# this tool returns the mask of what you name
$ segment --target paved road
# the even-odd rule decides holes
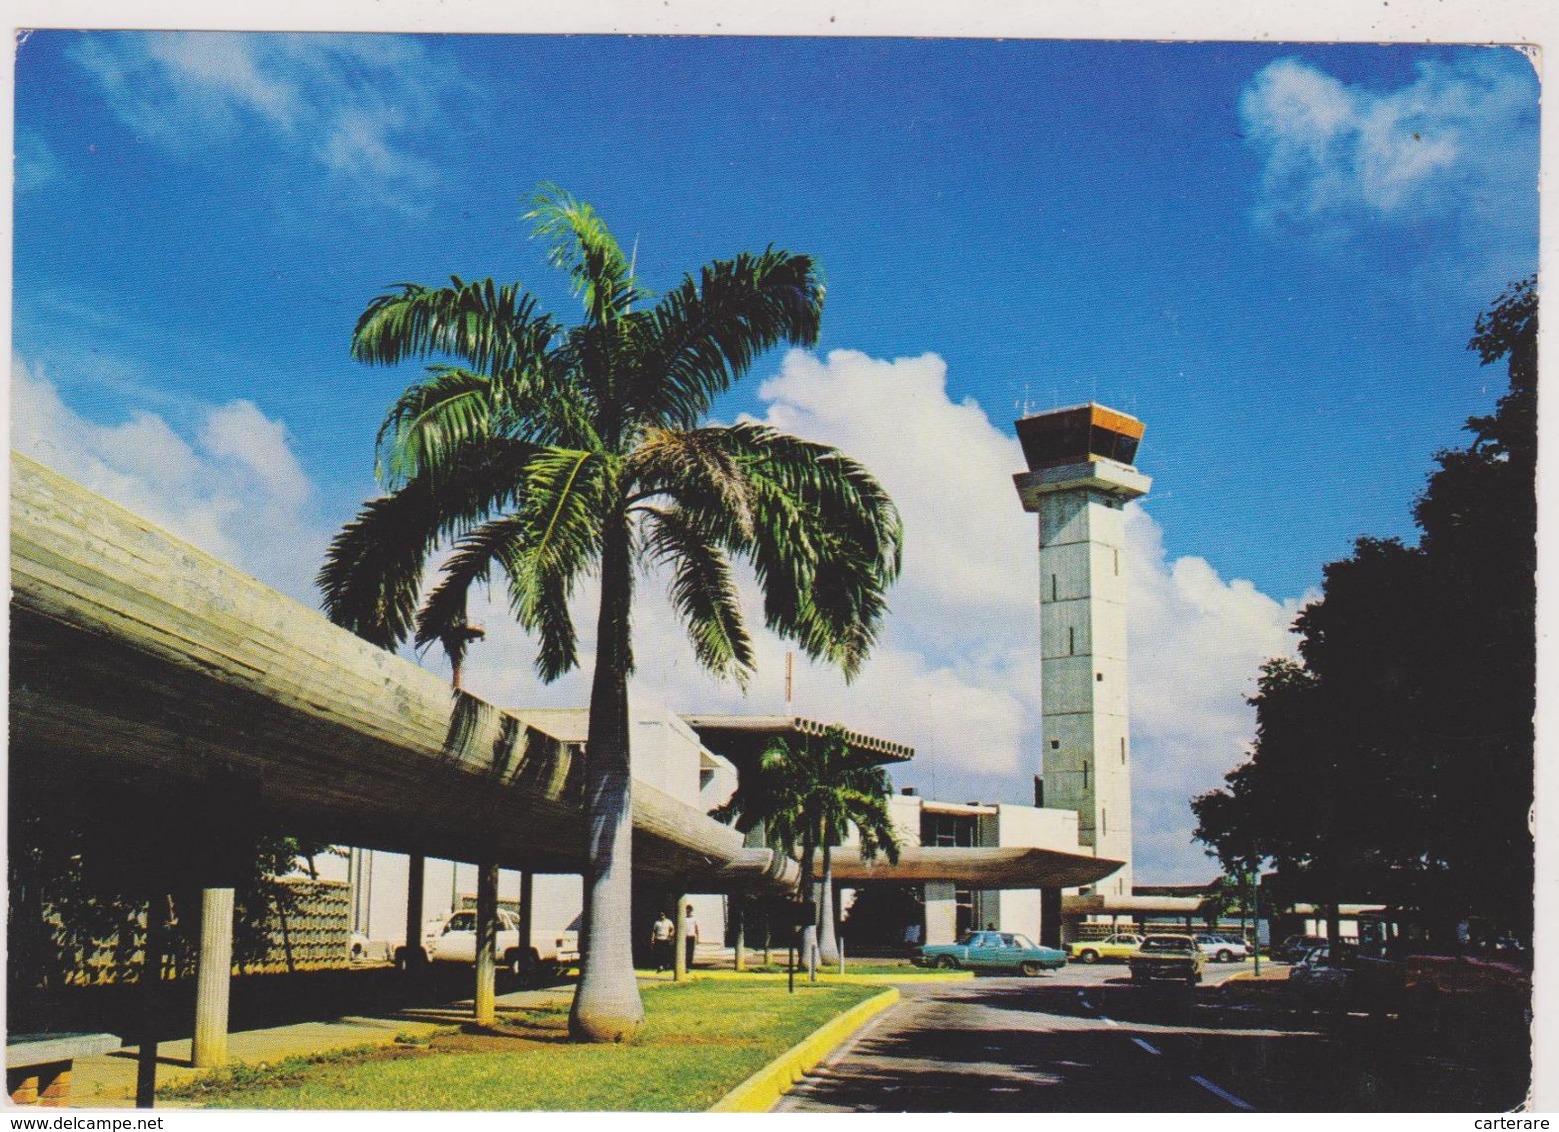
[[[1208,967],[1206,983],[1196,992],[1179,985],[1132,986],[1120,965],[1067,969],[1038,979],[978,978],[971,982],[905,989],[903,1001],[851,1041],[776,1106],[776,1111],[1238,1111],[1257,1107],[1231,1089],[1227,1077],[1260,1046],[1259,1059],[1267,1058],[1266,1044],[1295,1036],[1260,1029],[1219,1006],[1213,987],[1240,968]]]

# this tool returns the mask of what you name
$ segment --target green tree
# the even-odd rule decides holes
[[[583,302],[583,319],[569,328],[554,322],[520,286],[455,280],[443,289],[404,284],[372,301],[359,320],[352,339],[353,356],[371,365],[443,357],[391,407],[378,438],[379,470],[390,494],[369,502],[333,541],[319,579],[329,617],[383,647],[443,640],[466,622],[466,593],[496,570],[506,582],[511,612],[538,641],[537,672],[549,682],[575,667],[579,658],[569,603],[582,576],[595,572],[601,584],[585,763],[587,830],[582,976],[569,1025],[578,1040],[615,1041],[633,1036],[644,1020],[632,966],[628,680],[634,668],[630,619],[636,567],[660,564],[670,572],[670,598],[685,622],[700,663],[744,683],[755,662],[733,572],[733,558],[750,563],[763,591],[765,624],[853,678],[875,640],[901,553],[902,527],[895,506],[865,469],[836,450],[753,423],[700,427],[712,403],[770,346],[816,342],[825,290],[810,257],[773,249],[710,263],[657,300],[640,287],[632,264],[591,206],[549,186],[526,215]],[[439,581],[422,597],[422,576],[431,553],[453,542]]]
[[[889,809],[892,785],[886,770],[852,754],[847,734],[841,727],[830,727],[822,737],[796,739],[776,738],[763,753],[756,774],[744,777],[731,801],[716,814],[746,832],[762,824],[769,844],[801,859],[803,897],[817,909],[821,958],[826,963],[838,962],[838,945],[833,904],[832,852],[853,829],[857,834],[862,860],[873,860],[879,851],[896,863],[899,848]],[[816,860],[821,851],[821,883],[816,883]]]
[[[1533,715],[1535,708],[1535,494],[1536,298],[1532,279],[1510,287],[1477,322],[1470,346],[1486,364],[1507,360],[1510,385],[1492,415],[1468,421],[1474,440],[1463,449],[1442,452],[1413,513],[1423,537],[1411,548],[1398,540],[1359,539],[1352,557],[1325,566],[1323,597],[1305,608],[1295,622],[1303,665],[1280,659],[1264,665],[1256,696],[1257,730],[1252,759],[1226,775],[1227,787],[1196,798],[1197,834],[1231,871],[1262,855],[1271,855],[1284,892],[1333,906],[1345,894],[1427,909],[1449,922],[1466,914],[1491,916],[1524,933],[1530,926],[1533,872],[1528,812],[1532,802]]]

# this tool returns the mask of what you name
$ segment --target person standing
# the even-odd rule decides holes
[[[684,929],[685,933],[685,966],[687,970],[692,970],[696,944],[699,940],[699,928],[692,905],[688,903],[685,907]]]
[[[663,909],[652,927],[651,943],[656,972],[660,973],[674,966],[673,948],[674,944],[675,924]]]

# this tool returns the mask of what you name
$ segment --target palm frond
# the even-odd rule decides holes
[[[376,476],[388,486],[397,486],[424,472],[435,472],[457,448],[492,436],[494,420],[491,378],[458,367],[430,366],[430,378],[407,388],[391,408],[376,437]]]
[[[765,596],[765,617],[768,627],[796,641],[809,656],[836,664],[852,680],[875,642],[886,609],[886,590],[901,568],[903,527],[892,501],[864,468],[830,447],[794,438],[762,425],[746,423],[719,429],[699,430],[702,443],[715,448],[744,485],[742,496],[752,517],[750,523],[735,521],[722,501],[699,489],[695,476],[691,492],[674,489],[668,476],[667,491],[722,547],[752,563]]]
[[[647,550],[652,556],[673,567],[669,596],[686,625],[699,662],[716,675],[733,677],[744,689],[754,667],[754,655],[741,610],[740,599],[726,554],[681,509],[650,509],[651,527]]]
[[[536,314],[536,300],[513,283],[497,287],[491,279],[469,282],[453,276],[449,287],[432,288],[412,283],[395,284],[400,289],[375,298],[360,317],[352,335],[351,352],[355,359],[369,364],[392,365],[408,359],[439,354],[461,359],[477,371],[494,378],[526,371],[529,359],[546,354],[558,329],[549,316]]]
[[[524,535],[524,523],[519,517],[508,515],[485,523],[461,537],[440,567],[441,580],[428,594],[416,616],[415,646],[423,648],[436,641],[444,642],[446,650],[454,659],[449,642],[460,636],[467,625],[467,595],[472,584],[488,581],[495,563],[500,565],[515,554],[514,544]]]
[[[581,575],[599,558],[602,534],[601,521],[605,474],[604,457],[591,451],[553,448],[539,452],[526,468],[522,505],[517,515],[524,536],[512,541],[502,561],[509,580],[510,607],[523,627],[539,637],[537,668],[544,680],[552,681],[577,665],[577,638],[567,604]]]
[[[647,297],[636,288],[632,266],[604,221],[589,204],[581,201],[554,185],[543,185],[531,200],[532,208],[522,218],[533,223],[533,236],[552,241],[548,254],[550,264],[570,273],[575,295],[582,295],[585,309],[592,323],[610,323],[628,312],[635,301]]]
[[[322,607],[329,619],[381,647],[394,648],[404,641],[412,627],[426,558],[436,546],[481,522],[486,515],[513,505],[527,463],[537,451],[532,444],[496,437],[478,449],[463,451],[438,479],[419,475],[391,494],[366,502],[356,518],[343,527],[331,544],[316,580],[322,594]]]
[[[625,475],[637,499],[667,494],[683,500],[697,499],[696,509],[704,513],[718,513],[744,537],[750,537],[754,521],[746,476],[722,428],[696,429],[650,429],[625,462]]]
[[[634,386],[629,396],[643,420],[691,429],[718,396],[747,371],[758,356],[781,342],[809,346],[818,341],[825,286],[812,258],[771,248],[758,255],[743,253],[732,260],[716,261],[704,267],[697,281],[690,275],[649,312],[633,362]]]

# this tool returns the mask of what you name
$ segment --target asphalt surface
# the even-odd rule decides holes
[[[775,1111],[962,1111],[1252,1111],[1261,1106],[1238,1093],[1238,1064],[1267,1060],[1269,1046],[1308,1036],[1270,1029],[1218,1005],[1217,985],[1251,964],[1208,965],[1201,988],[1172,984],[1130,985],[1124,965],[1075,966],[1036,978],[978,978],[970,982],[905,988],[903,1000],[846,1044],[775,1106]]]

